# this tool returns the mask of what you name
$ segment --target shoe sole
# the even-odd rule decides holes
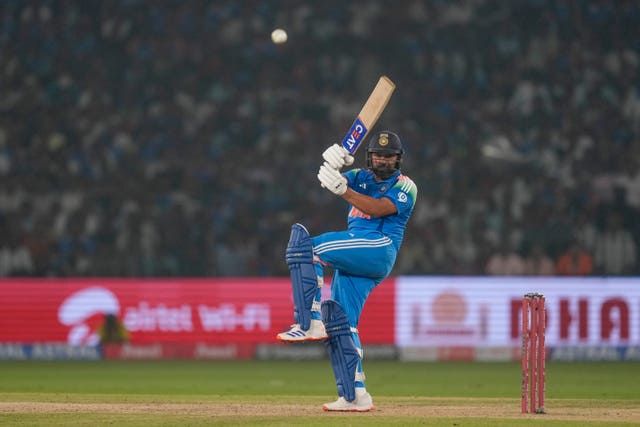
[[[276,336],[277,340],[282,342],[289,343],[303,342],[314,341],[320,341],[324,340],[328,338],[328,336],[320,337],[308,337],[300,339],[291,339],[285,338],[278,336]]]
[[[374,411],[376,407],[372,406],[371,408],[363,409],[352,408],[350,409],[331,409],[323,405],[322,409],[325,411],[334,412],[367,412]]]

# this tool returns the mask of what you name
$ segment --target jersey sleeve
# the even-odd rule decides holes
[[[347,171],[343,173],[343,177],[344,175],[347,180],[347,183],[349,187],[353,187],[354,184],[356,180],[356,178],[360,169],[359,168],[355,168]]]
[[[401,175],[395,184],[385,195],[385,197],[389,198],[396,206],[398,213],[407,212],[411,212],[415,204],[417,195],[417,187],[413,181],[408,177],[404,175]]]

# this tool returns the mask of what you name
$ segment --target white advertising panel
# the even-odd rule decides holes
[[[427,277],[407,276],[398,278],[396,292],[396,344],[401,347],[461,346],[480,347],[515,346],[521,341],[521,302],[524,294],[534,292],[544,294],[546,301],[547,323],[546,340],[548,346],[640,346],[640,278],[531,278],[509,277]]]

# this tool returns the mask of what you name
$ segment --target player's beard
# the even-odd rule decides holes
[[[394,166],[385,164],[384,165],[378,166],[372,166],[371,169],[374,174],[381,180],[385,180],[391,177],[397,170]]]

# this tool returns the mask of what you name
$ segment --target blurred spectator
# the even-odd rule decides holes
[[[105,314],[103,322],[100,326],[98,332],[99,340],[101,344],[118,343],[123,343],[129,341],[129,331],[124,326],[117,316],[114,314],[108,313],[110,314]]]
[[[340,202],[315,189],[321,151],[328,143],[340,140],[378,75],[388,74],[399,86],[379,123],[400,123],[399,133],[410,155],[403,167],[422,191],[393,274],[483,274],[493,246],[507,232],[526,247],[539,241],[555,260],[574,233],[583,236],[586,250],[597,255],[599,274],[638,274],[637,260],[630,260],[640,245],[640,134],[640,44],[640,6],[636,2],[587,0],[576,2],[465,0],[454,2],[410,2],[409,7],[390,8],[381,0],[302,2],[285,5],[282,1],[238,2],[233,0],[173,2],[45,0],[0,2],[0,275],[67,276],[289,276],[283,256],[291,222],[317,223],[318,211],[338,208]],[[612,244],[610,234],[596,236],[606,211],[618,212],[633,243]],[[273,46],[268,35],[275,26],[286,27],[290,37],[286,45]],[[626,259],[618,266],[608,247]],[[338,214],[329,228],[345,226]],[[393,21],[393,32],[380,30]],[[349,46],[359,46],[357,59]]]
[[[34,273],[34,265],[31,254],[26,246],[19,240],[20,238],[15,231],[6,230],[4,234],[5,238],[4,243],[0,248],[0,277],[10,277],[29,276]]]
[[[493,253],[488,259],[485,271],[486,274],[496,276],[517,276],[525,274],[525,263],[522,257],[517,252],[513,246],[508,240],[501,243],[501,244],[497,252]]]
[[[555,268],[553,260],[545,253],[544,247],[540,244],[534,244],[530,250],[528,255],[524,258],[524,275],[539,276],[553,276],[555,273]]]
[[[573,239],[566,250],[558,258],[556,264],[556,274],[563,276],[587,276],[592,274],[594,266],[593,265],[593,258],[583,247],[579,239]]]
[[[637,256],[636,249],[631,233],[622,227],[622,218],[620,214],[616,212],[610,212],[606,218],[606,223],[604,229],[598,233],[595,239],[595,265],[596,273],[603,275],[626,275],[636,273]]]

